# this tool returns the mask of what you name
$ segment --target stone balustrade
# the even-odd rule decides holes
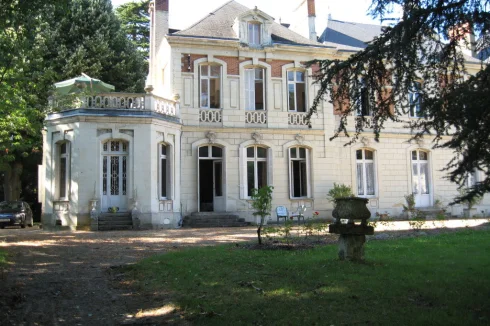
[[[199,114],[199,120],[200,122],[211,123],[221,123],[222,121],[222,110],[220,109],[200,109]]]
[[[307,113],[288,112],[288,121],[289,125],[300,126],[308,126],[308,122],[306,118],[307,114]]]
[[[248,124],[266,124],[267,122],[267,111],[245,111],[245,122]]]
[[[59,111],[64,111],[73,109],[116,110],[147,111],[152,111],[161,114],[174,117],[179,117],[179,102],[151,94],[131,93],[121,93],[103,93],[94,95],[68,96],[63,98],[59,98],[51,105]]]

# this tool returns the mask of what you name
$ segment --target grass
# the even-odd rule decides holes
[[[4,267],[7,263],[7,252],[4,250],[0,249],[0,268]]]
[[[172,302],[186,318],[200,325],[279,325],[350,325],[354,324],[395,325],[465,325],[474,324],[488,325],[490,321],[490,230],[480,231],[467,231],[430,237],[422,237],[385,241],[371,241],[366,244],[366,262],[362,264],[338,261],[337,256],[337,246],[326,246],[300,251],[273,251],[247,250],[231,245],[188,249],[152,257],[128,268],[128,277],[132,277],[141,290],[150,292],[163,291],[170,294]]]

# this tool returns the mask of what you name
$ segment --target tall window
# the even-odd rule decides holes
[[[221,108],[221,66],[217,65],[200,65],[200,108]]]
[[[160,169],[159,178],[159,190],[161,199],[167,199],[170,195],[170,169],[169,165],[170,161],[168,152],[170,147],[165,144],[159,144],[159,171]]]
[[[476,169],[472,171],[472,172],[467,174],[466,184],[468,188],[475,186],[480,180],[479,175],[479,171]]]
[[[365,81],[364,78],[361,82],[361,87],[359,95],[359,106],[358,106],[356,114],[359,116],[370,116],[372,115],[372,111],[370,105],[370,93]]]
[[[305,77],[305,73],[301,71],[287,71],[288,85],[288,105],[290,111],[302,112],[306,112],[306,96]]]
[[[293,147],[289,149],[290,171],[290,185],[291,197],[294,198],[308,197],[309,173],[309,153],[308,149],[301,147]]]
[[[412,151],[412,163],[413,185],[413,194],[429,194],[430,189],[429,188],[429,166],[428,153],[420,150]]]
[[[361,149],[356,151],[356,163],[357,171],[356,175],[357,179],[357,192],[359,196],[371,196],[375,195],[375,182],[374,159],[374,152],[370,150],[365,149]]]
[[[261,44],[261,24],[258,22],[249,22],[248,25],[248,41],[249,45],[253,45],[257,46]]]
[[[415,118],[420,118],[421,116],[421,110],[422,100],[420,96],[421,88],[421,83],[417,82],[415,82],[412,86],[412,88],[409,93],[410,116],[410,117]]]
[[[267,148],[255,146],[246,148],[247,164],[247,196],[251,196],[253,188],[259,189],[262,187],[267,185]]]
[[[69,144],[66,142],[59,144],[59,160],[58,167],[59,165],[58,176],[58,185],[59,195],[58,193],[60,199],[68,199],[68,185],[69,179],[68,181],[69,167]]]
[[[254,68],[250,69],[245,69],[245,104],[247,110],[264,110],[265,107],[264,102],[265,97],[264,76],[264,68]]]

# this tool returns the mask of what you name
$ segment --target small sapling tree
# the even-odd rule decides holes
[[[255,216],[259,216],[260,220],[257,231],[259,245],[263,244],[262,243],[261,234],[262,226],[263,228],[265,218],[270,215],[272,198],[273,186],[265,186],[258,189],[252,189],[252,193],[251,197],[253,201],[252,206],[255,210],[253,214]]]

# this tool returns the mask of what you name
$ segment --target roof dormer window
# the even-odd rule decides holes
[[[251,45],[259,46],[261,43],[261,23],[253,21],[249,22],[248,23],[248,44]]]

